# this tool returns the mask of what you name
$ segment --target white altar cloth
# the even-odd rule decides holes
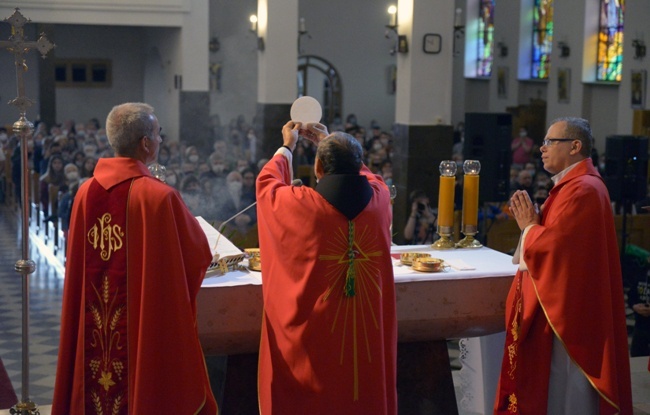
[[[511,263],[512,257],[487,248],[470,249],[434,250],[428,245],[413,245],[409,246],[392,246],[391,251],[393,258],[395,283],[422,281],[462,279],[483,278],[503,276],[511,276],[515,274],[517,266]],[[225,287],[250,284],[257,285],[262,284],[261,272],[251,271],[246,268],[248,262],[244,261],[239,269],[220,275],[217,270],[209,271],[201,287]],[[433,257],[440,258],[455,265],[463,264],[475,269],[465,270],[450,267],[441,272],[430,273],[415,271],[410,266],[402,265],[398,258],[401,252],[423,252],[430,253]]]

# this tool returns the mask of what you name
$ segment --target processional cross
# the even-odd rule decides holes
[[[24,35],[24,25],[31,21],[23,16],[17,7],[11,17],[3,20],[11,25],[11,35],[8,41],[0,41],[0,49],[6,49],[15,56],[17,95],[9,104],[17,107],[20,112],[20,119],[13,124],[13,132],[20,136],[21,144],[22,176],[22,259],[18,260],[14,266],[15,271],[23,275],[22,288],[22,390],[22,400],[9,410],[11,414],[26,415],[36,415],[41,414],[35,404],[29,400],[29,275],[35,271],[35,262],[29,259],[29,230],[28,226],[29,216],[29,191],[28,168],[27,164],[28,154],[26,142],[28,136],[33,132],[33,124],[27,120],[25,116],[27,108],[31,106],[34,102],[25,96],[23,73],[28,70],[24,55],[35,47],[44,57],[55,45],[42,34],[37,41],[27,41]]]
[[[11,16],[3,20],[11,25],[11,36],[8,41],[0,41],[0,49],[6,49],[15,56],[17,92],[17,97],[8,103],[17,107],[22,115],[24,116],[26,109],[32,105],[33,101],[26,97],[24,83],[23,74],[28,68],[25,61],[24,55],[34,48],[40,52],[43,58],[55,46],[43,33],[37,41],[27,41],[24,35],[24,25],[32,20],[25,18],[20,12],[18,7]]]

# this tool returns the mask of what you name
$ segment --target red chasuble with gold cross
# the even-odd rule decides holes
[[[506,303],[506,342],[494,413],[499,415],[530,414],[546,414],[553,340],[556,335],[571,359],[599,395],[600,414],[632,414],[631,385],[623,288],[615,228],[608,191],[589,158],[574,166],[553,188],[543,207],[541,224],[531,227],[525,238],[523,254],[528,270],[517,272]]]
[[[384,182],[364,166],[360,175],[336,175],[323,177],[316,188],[291,186],[290,167],[286,157],[278,153],[262,170],[257,181],[259,235],[262,266],[264,312],[259,359],[258,388],[261,414],[396,414],[396,359],[397,335],[394,282],[390,250],[390,231],[391,217],[389,192]]]
[[[64,290],[60,345],[52,415],[145,414],[217,414],[216,402],[211,392],[202,352],[197,336],[195,299],[212,256],[203,231],[174,189],[152,177],[143,163],[127,158],[99,159],[94,177],[81,186],[75,199],[71,220]]]

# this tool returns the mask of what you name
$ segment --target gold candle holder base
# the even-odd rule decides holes
[[[475,234],[466,234],[466,235],[462,240],[457,243],[458,248],[480,248],[484,246],[477,240],[474,237]]]
[[[444,227],[438,226],[438,233],[441,237],[431,245],[432,249],[440,250],[455,249],[456,245],[451,238],[452,234],[452,227]]]

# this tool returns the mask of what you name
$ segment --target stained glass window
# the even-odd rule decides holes
[[[494,31],[494,18],[495,0],[480,0],[480,8],[478,26],[478,42],[477,77],[490,77],[492,70],[494,43],[493,33]]]
[[[535,0],[533,10],[533,25],[532,32],[533,42],[532,53],[531,78],[536,79],[548,79],[550,66],[550,60],[553,36],[553,0]]]
[[[597,69],[596,80],[601,81],[606,81],[621,82],[623,51],[624,18],[625,0],[600,0],[600,13],[597,62]]]

